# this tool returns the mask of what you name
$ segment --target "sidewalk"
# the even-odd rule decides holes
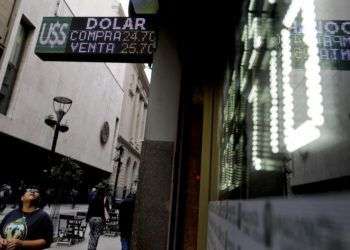
[[[98,245],[97,250],[121,250],[121,246],[120,239],[119,237],[111,237],[101,236]],[[87,247],[89,238],[88,234],[89,229],[87,229],[86,239],[82,242],[71,246],[63,246],[65,245],[56,246],[56,243],[52,244],[51,248],[49,249],[56,250],[61,249],[74,250],[87,250]]]
[[[101,236],[98,245],[97,250],[121,250],[121,246],[120,239],[119,237],[113,237]],[[86,231],[85,238],[86,239],[82,242],[71,246],[66,246],[62,245],[56,246],[56,243],[52,244],[51,248],[49,249],[55,250],[53,249],[82,250],[87,250],[87,248],[89,237],[89,230],[90,232],[89,226]],[[88,208],[88,204],[77,204],[74,210],[73,208],[72,210],[71,205],[61,205],[60,210],[60,214],[69,214],[73,215],[78,211],[86,212]],[[49,213],[50,210],[46,207],[45,206],[45,211]]]

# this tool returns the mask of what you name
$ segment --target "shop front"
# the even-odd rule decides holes
[[[210,202],[208,221],[208,249],[326,249],[328,245],[338,249],[345,249],[349,247],[344,227],[347,222],[339,218],[346,217],[344,208],[349,209],[348,197],[350,169],[348,168],[350,143],[349,138],[349,78],[350,27],[349,18],[350,2],[345,0],[335,1],[328,0],[288,1],[249,0],[245,2],[236,44],[235,66],[231,78],[224,90],[221,149],[219,173],[219,198]],[[328,222],[332,227],[323,228],[320,218]],[[307,194],[314,196],[297,196]],[[328,197],[323,195],[332,192]],[[327,235],[326,239],[319,235]]]

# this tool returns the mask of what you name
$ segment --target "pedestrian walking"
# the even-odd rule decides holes
[[[78,196],[78,192],[77,190],[73,188],[71,191],[70,195],[71,197],[72,209],[76,209],[75,208]]]
[[[109,220],[109,206],[105,188],[100,187],[102,188],[98,188],[95,196],[89,205],[87,215],[87,222],[89,223],[90,229],[90,235],[88,245],[88,250],[96,250],[98,243],[99,238],[103,231],[105,223]]]
[[[50,208],[52,203],[53,203],[54,191],[52,188],[48,188],[46,191],[46,202],[49,208]]]
[[[10,185],[4,184],[0,187],[0,212],[1,212],[6,209],[7,204],[9,204],[11,200],[12,194],[12,189]]]
[[[125,185],[123,188],[122,198],[125,199],[126,197],[127,188]]]
[[[133,217],[135,205],[135,195],[130,193],[124,201],[120,204],[119,213],[119,224],[120,234],[121,240],[122,250],[130,250],[131,248],[132,229],[133,221]]]
[[[38,189],[34,188],[26,188],[21,197],[20,208],[15,209],[5,216],[0,225],[0,250],[35,249],[39,250],[50,247],[53,239],[53,227],[52,222],[48,214],[39,208],[40,204],[40,194]]]
[[[94,188],[96,187],[92,188],[88,195],[88,203],[90,204],[92,200],[93,200],[96,195],[96,188]]]

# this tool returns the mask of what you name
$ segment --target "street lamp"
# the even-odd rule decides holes
[[[54,115],[50,115],[45,119],[45,123],[52,128],[55,128],[54,136],[53,138],[51,150],[52,156],[55,152],[59,132],[63,132],[64,133],[68,131],[69,127],[65,124],[62,125],[61,122],[65,114],[67,114],[70,109],[72,104],[72,100],[68,98],[64,97],[54,97],[53,100],[53,106],[56,116],[56,121],[53,116]]]
[[[122,158],[124,151],[123,145],[122,147],[121,145],[118,147],[116,147],[117,155],[114,159],[115,162],[117,162],[117,170],[116,174],[114,190],[113,197],[114,201],[113,199],[114,202],[116,197],[117,192],[117,188],[118,180],[122,164],[121,158]]]
[[[51,157],[49,157],[49,162],[51,159],[51,164],[54,164],[55,157],[55,153],[59,132],[63,132],[64,133],[68,131],[69,127],[65,124],[62,125],[61,122],[63,118],[68,112],[70,109],[72,104],[72,100],[68,98],[64,97],[54,97],[53,100],[53,108],[55,112],[56,116],[55,120],[53,115],[49,115],[45,120],[45,123],[50,127],[55,129],[51,149]],[[56,228],[59,211],[59,206],[54,205],[50,213],[51,218],[53,218],[55,227]],[[60,199],[60,194],[57,198],[56,196],[57,201],[61,200]]]

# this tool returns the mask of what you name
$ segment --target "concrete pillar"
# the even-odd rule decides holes
[[[139,176],[139,180],[134,221],[134,234],[133,239],[134,249],[151,250],[162,250],[167,249],[168,241],[168,234],[170,223],[171,193],[172,179],[177,131],[178,127],[178,113],[180,92],[181,72],[179,60],[175,40],[170,33],[161,28],[157,52],[155,54],[153,70],[150,88],[150,94],[145,136],[145,140],[143,144]]]

